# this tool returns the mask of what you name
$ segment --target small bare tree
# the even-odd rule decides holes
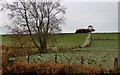
[[[12,42],[13,41],[14,42],[10,44],[14,44],[14,46],[18,46],[22,48],[24,47],[24,45],[25,41],[21,40],[26,36],[24,35],[23,34],[19,28],[15,26],[11,27],[6,25],[4,28],[7,28],[9,33],[7,34],[11,34],[10,38]]]
[[[21,33],[22,31],[22,34],[29,34],[32,40],[32,41],[36,47],[37,47],[40,52],[43,51],[47,50],[47,40],[49,40],[49,35],[52,33],[60,32],[61,31],[60,26],[60,25],[64,23],[64,17],[65,11],[65,7],[61,5],[59,0],[54,1],[46,0],[40,0],[36,1],[38,0],[30,1],[32,0],[27,1],[21,0],[19,0],[16,2],[10,3],[12,4],[7,3],[5,8],[11,11],[10,12],[9,14],[8,14],[12,20],[16,27],[18,27],[18,31],[19,29]]]

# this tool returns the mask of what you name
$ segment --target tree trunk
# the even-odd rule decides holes
[[[45,39],[44,39],[41,44],[41,49],[43,53],[46,52],[47,48],[47,44]]]
[[[41,40],[40,43],[40,47],[38,48],[40,53],[45,53],[47,50],[47,44],[46,37],[41,37],[40,40]]]

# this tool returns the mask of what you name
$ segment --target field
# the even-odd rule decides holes
[[[87,66],[94,66],[100,68],[104,68],[110,70],[114,69],[114,59],[118,57],[118,42],[119,38],[118,37],[118,33],[93,33],[92,36],[92,41],[90,45],[88,47],[80,48],[78,46],[83,44],[85,42],[88,35],[89,34],[55,34],[51,36],[57,39],[53,42],[51,42],[47,45],[50,47],[54,47],[53,46],[58,48],[62,47],[62,53],[61,51],[41,54],[39,53],[30,55],[30,57],[29,62],[33,62],[50,63],[55,63],[57,60],[57,63],[68,64],[81,64],[81,59],[83,59],[83,64],[85,64]],[[2,41],[4,45],[9,46],[14,46],[13,42],[9,39],[10,35],[5,35],[3,36],[2,37]],[[16,61],[26,61],[28,60],[28,56],[21,56],[16,58]],[[55,57],[57,54],[57,58],[55,61]]]
[[[69,47],[76,46],[84,43],[88,34],[74,34],[70,33],[72,34],[54,34],[51,36],[51,40],[48,45],[51,46],[55,45],[56,46],[62,46],[66,47],[64,46]],[[19,46],[19,43],[17,39],[16,40],[17,37],[14,39],[13,40],[11,35],[1,35],[2,37],[2,44],[8,46],[14,46],[15,44]],[[27,41],[33,43],[30,41],[28,41],[29,37],[28,35],[24,37],[25,38],[20,40],[25,41],[26,41],[27,38]]]

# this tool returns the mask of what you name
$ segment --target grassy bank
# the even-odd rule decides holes
[[[118,36],[118,34],[116,33],[96,33],[92,34],[92,42],[90,46],[89,47],[81,48],[75,48],[72,50],[67,50],[66,52],[66,47],[75,47],[79,45],[84,43],[88,34],[55,34],[51,36],[55,38],[55,42],[51,42],[47,45],[57,47],[63,47],[63,51],[62,52],[58,52],[54,53],[54,52],[51,53],[37,54],[30,55],[30,60],[28,61],[33,62],[50,63],[54,63],[55,61],[55,55],[57,55],[57,61],[58,63],[67,64],[65,63],[74,64],[80,64],[81,62],[81,58],[83,55],[83,61],[85,65],[90,66],[94,66],[107,69],[113,69],[114,65],[114,57],[115,59],[118,55],[118,39],[119,41]],[[12,43],[14,43],[19,44],[15,41],[12,41],[9,37],[11,36],[9,35],[3,35],[3,40],[2,40],[4,45],[14,46],[16,45]],[[28,56],[24,56],[20,57],[17,57],[17,60],[15,61],[23,61],[23,62],[28,60]],[[29,49],[24,49],[24,51],[28,50]],[[28,37],[25,38],[28,39]],[[23,41],[25,40],[24,38]],[[30,40],[29,42],[31,42]],[[30,52],[30,49],[29,50]]]

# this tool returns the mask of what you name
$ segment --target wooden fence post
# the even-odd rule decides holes
[[[30,55],[28,53],[28,64],[29,62]]]
[[[84,64],[84,60],[82,55],[81,62],[82,66]]]
[[[114,70],[117,70],[118,68],[118,58],[115,58],[114,61]]]
[[[57,53],[55,56],[55,63],[57,63]]]

